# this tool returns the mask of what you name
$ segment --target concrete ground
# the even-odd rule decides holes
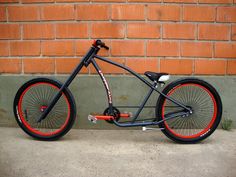
[[[52,142],[45,142],[34,140],[25,134],[19,128],[4,128],[0,127],[0,177],[98,177],[123,177],[130,176],[147,177],[151,176],[176,177],[236,177],[236,130],[230,131],[217,130],[211,137],[199,144],[185,145],[175,143],[167,139],[160,131],[154,131],[144,132],[137,130],[72,130],[64,137],[60,140]]]

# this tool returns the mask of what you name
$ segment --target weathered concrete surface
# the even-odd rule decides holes
[[[136,130],[73,130],[60,140],[52,142],[44,142],[34,140],[17,128],[6,128],[0,127],[0,177],[121,177],[125,176],[144,177],[236,177],[236,130],[228,132],[222,130],[218,130],[210,137],[204,141],[198,144],[187,145],[177,144],[168,139],[159,131],[144,132]]]
[[[96,126],[87,121],[87,117],[91,112],[102,113],[107,106],[107,99],[104,87],[98,75],[78,75],[70,87],[70,89],[74,95],[77,107],[77,119],[75,123],[74,128],[105,129],[113,129],[118,128],[113,125],[108,124],[102,121],[98,122]],[[149,88],[139,80],[129,75],[120,75],[116,76],[108,75],[106,77],[112,90],[114,105],[140,105]],[[0,75],[0,126],[16,126],[16,122],[14,119],[12,108],[14,97],[19,87],[25,82],[33,78],[40,77],[38,76],[28,76],[24,75],[14,76]],[[205,80],[212,84],[219,92],[222,99],[224,110],[224,117],[231,118],[234,122],[234,128],[236,128],[236,111],[235,107],[236,99],[236,77],[224,76],[209,76],[205,77],[201,76],[200,78]],[[150,117],[155,117],[155,109],[146,109],[141,115],[141,117],[147,116]],[[155,105],[159,94],[154,93],[149,101],[146,105]],[[55,78],[63,82],[68,77],[66,76],[59,76]],[[176,79],[185,77],[176,76],[171,78],[170,82]],[[121,109],[121,111],[136,111],[136,109]],[[42,76],[45,77],[53,77],[51,76]]]

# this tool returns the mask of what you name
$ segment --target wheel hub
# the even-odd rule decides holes
[[[188,117],[193,114],[193,110],[191,106],[185,106],[191,110],[186,110],[186,114],[181,117],[185,118]]]
[[[47,106],[43,105],[40,107],[40,111],[43,112],[46,110]]]

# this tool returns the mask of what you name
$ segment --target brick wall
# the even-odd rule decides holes
[[[46,73],[55,74],[70,73],[75,66],[88,49],[94,39],[104,39],[107,44],[111,48],[110,51],[100,51],[101,55],[109,57],[113,60],[130,67],[136,71],[142,73],[147,70],[151,70],[159,72],[168,72],[172,74],[201,75],[236,75],[236,0],[55,0],[0,0],[0,73],[13,73],[17,74]],[[105,73],[125,73],[118,68],[111,67],[106,64],[99,62],[102,68]],[[84,68],[82,73],[91,74],[95,72],[91,65],[88,69]]]

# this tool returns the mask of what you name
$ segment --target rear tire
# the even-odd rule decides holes
[[[162,93],[171,97],[185,105],[191,107],[193,110],[193,114],[187,117],[179,117],[168,120],[161,123],[159,125],[160,128],[165,128],[161,130],[167,137],[179,143],[195,143],[200,141],[206,138],[212,134],[215,130],[219,124],[221,119],[222,113],[222,103],[219,95],[212,85],[202,80],[193,78],[187,78],[172,82],[166,87],[164,89]],[[160,96],[157,102],[156,110],[156,114],[158,121],[164,120],[164,115],[184,108],[182,108],[168,100],[164,96]]]
[[[47,107],[56,93],[58,92],[62,85],[60,82],[51,79],[43,78],[37,78],[29,81],[22,85],[18,91],[15,97],[13,107],[15,117],[18,124],[26,133],[34,138],[41,140],[55,140],[61,137],[67,133],[71,129],[75,119],[76,115],[76,109],[75,102],[71,93],[69,89],[65,88],[60,98],[56,104],[53,108],[49,113],[47,117],[40,122],[37,122],[40,116]]]

